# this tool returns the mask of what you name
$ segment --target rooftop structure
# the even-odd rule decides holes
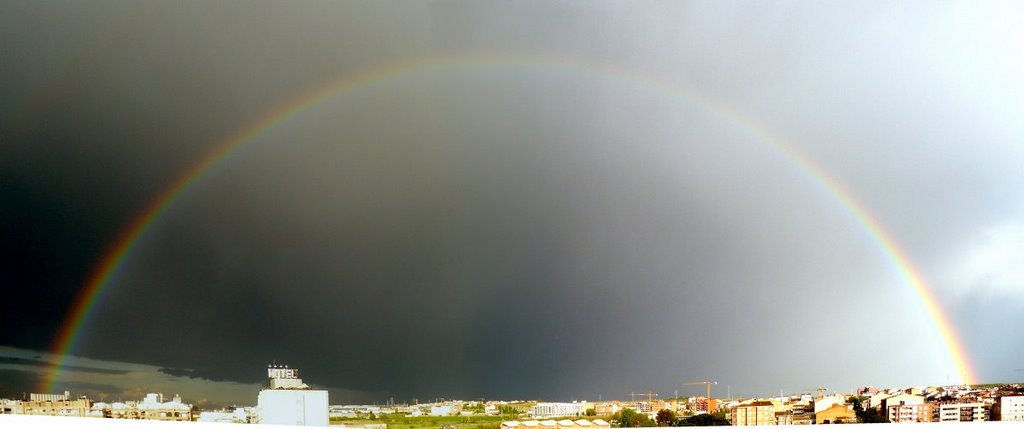
[[[32,393],[28,396],[30,401],[39,401],[37,402],[48,401],[54,402],[57,401],[68,401],[70,398],[70,391],[66,391],[62,394],[52,394]]]
[[[257,405],[258,415],[257,422],[263,424],[307,426],[329,426],[329,409],[328,392],[324,390],[312,390],[298,378],[298,370],[286,366],[270,365],[267,372],[271,388],[262,390],[258,396]]]
[[[298,376],[298,369],[285,366],[273,365],[269,365],[267,371],[271,389],[309,389],[308,385],[304,384]]]

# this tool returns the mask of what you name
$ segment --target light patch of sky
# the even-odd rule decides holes
[[[973,99],[975,107],[982,109],[982,116],[990,119],[992,127],[1010,135],[1005,146],[1008,154],[1024,161],[1024,146],[1020,142],[1024,134],[1024,123],[1019,120],[1024,114],[1024,105],[1020,100],[1024,99],[1024,56],[1020,56],[1020,48],[1024,43],[1024,29],[1018,20],[1024,13],[1024,2],[960,2],[949,8],[938,25],[946,30],[933,32],[940,40],[930,45],[935,51],[931,53],[938,71],[948,75],[959,85],[948,89],[962,94],[964,98]]]

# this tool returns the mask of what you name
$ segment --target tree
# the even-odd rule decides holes
[[[700,414],[684,419],[679,422],[679,426],[726,426],[730,425],[730,421],[721,414],[716,413],[714,414]]]
[[[676,413],[671,410],[663,409],[657,412],[656,419],[657,426],[675,426],[677,423],[677,418]]]
[[[597,414],[595,409],[593,408],[587,408],[585,412],[585,415],[588,416],[596,416]]]
[[[862,403],[862,398],[859,396],[851,396],[847,398],[846,403],[853,406],[854,411],[861,410],[863,410]]]
[[[847,403],[852,405],[858,419],[861,423],[890,423],[887,417],[879,414],[877,409],[873,408],[865,410],[863,407],[863,402],[866,397],[858,396],[853,396],[848,398]]]
[[[638,413],[634,410],[628,408],[624,408],[613,415],[613,420],[619,421],[619,427],[643,427],[650,426],[651,424],[650,418],[645,414]]]
[[[889,419],[885,416],[878,413],[877,409],[871,407],[871,409],[863,411],[857,415],[859,420],[863,423],[890,423]]]

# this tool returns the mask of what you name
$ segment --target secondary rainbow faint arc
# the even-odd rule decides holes
[[[714,113],[740,125],[760,140],[777,149],[798,166],[799,170],[833,198],[863,227],[919,298],[942,339],[959,374],[959,379],[969,382],[976,380],[972,367],[951,323],[923,278],[894,239],[858,200],[821,166],[786,142],[781,136],[742,113],[719,101],[690,88],[631,71],[613,68],[606,65],[552,57],[529,55],[473,55],[433,58],[369,70],[336,81],[293,99],[259,117],[248,125],[233,133],[158,195],[124,231],[93,272],[73,303],[52,348],[58,359],[48,370],[43,383],[44,393],[52,390],[84,324],[105,287],[144,234],[178,198],[186,192],[220,161],[264,132],[298,113],[332,98],[373,83],[429,70],[465,66],[544,67],[593,73],[641,83],[691,101]]]

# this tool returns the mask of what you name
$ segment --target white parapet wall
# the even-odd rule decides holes
[[[219,429],[243,428],[251,426],[228,423],[213,423],[178,421],[157,421],[80,417],[20,415],[0,414],[0,428],[7,429],[54,429],[58,428],[63,429],[67,428],[80,429]],[[272,425],[268,426],[260,426],[260,428],[283,429],[296,428],[292,425]]]
[[[0,414],[0,428],[7,429],[69,428],[82,429],[215,429],[243,428],[247,426],[225,423],[180,422],[164,421],[129,420],[79,417],[14,415]],[[1020,422],[995,422],[927,423],[915,426],[929,429],[1005,429],[1022,427]],[[899,423],[870,424],[870,429],[906,429],[908,425]],[[269,428],[286,429],[295,427],[288,425],[261,426],[261,428]]]

